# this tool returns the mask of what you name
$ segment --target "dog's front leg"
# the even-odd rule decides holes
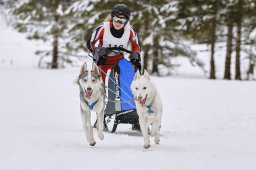
[[[159,119],[157,119],[154,124],[155,124],[155,132],[156,132],[154,140],[155,144],[159,144],[160,142],[160,128],[161,120]]]
[[[89,144],[92,146],[94,146],[96,144],[93,133],[93,129],[91,123],[91,111],[88,111],[87,114],[87,124],[88,130],[89,134],[88,132],[89,142],[90,140]]]
[[[98,135],[99,139],[103,140],[104,138],[103,130],[104,122],[104,113],[102,110],[101,112],[97,112],[97,122],[98,126],[97,124],[98,128]]]
[[[150,147],[150,143],[148,131],[147,118],[145,116],[141,115],[139,118],[139,122],[141,127],[142,135],[143,133],[144,143],[144,148],[146,149]]]
[[[94,146],[96,143],[94,139],[92,139],[93,134],[89,134],[92,133],[92,130],[90,130],[91,126],[92,125],[88,123],[88,119],[90,118],[89,113],[90,115],[90,111],[83,111],[81,108],[81,114],[83,125],[84,130],[85,132],[86,138],[88,142],[91,146]]]
[[[157,126],[156,120],[154,120],[152,125],[151,134],[152,136],[156,136],[156,132]]]

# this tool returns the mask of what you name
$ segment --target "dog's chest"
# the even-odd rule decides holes
[[[146,117],[151,119],[155,118],[157,113],[153,110],[152,110],[151,106],[141,106],[136,110],[138,110],[138,114],[141,116]]]

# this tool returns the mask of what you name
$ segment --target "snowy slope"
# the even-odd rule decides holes
[[[78,75],[79,69],[45,70],[36,69],[33,52],[34,44],[29,43],[21,36],[8,29],[1,29],[0,34],[0,45],[1,57],[7,62],[0,64],[0,170],[68,170],[72,169],[119,170],[142,170],[140,169],[153,170],[157,169],[166,170],[239,170],[243,169],[250,170],[255,170],[256,148],[255,144],[256,138],[256,82],[224,81],[212,81],[200,78],[193,78],[187,79],[179,77],[153,78],[158,88],[164,104],[163,119],[161,133],[161,145],[153,144],[149,150],[142,149],[143,141],[141,133],[134,131],[127,125],[120,125],[115,134],[105,133],[105,138],[102,142],[96,137],[97,146],[93,147],[88,146],[82,128],[82,124],[80,116],[78,87],[71,82]],[[7,64],[10,59],[14,60],[13,65]]]
[[[255,82],[236,82],[214,81],[195,79],[165,78],[154,78],[163,100],[164,108],[161,136],[161,144],[157,146],[153,144],[151,149],[147,150],[142,149],[143,141],[140,132],[132,131],[130,126],[120,125],[117,130],[116,134],[105,133],[105,141],[99,141],[96,136],[97,147],[89,147],[83,133],[79,110],[78,88],[71,81],[79,73],[78,69],[52,71],[48,70],[26,69],[13,69],[1,68],[0,73],[1,81],[0,96],[0,169],[14,170],[19,169],[29,170],[35,169],[40,170],[50,169],[54,170],[85,169],[89,168],[100,169],[174,169],[212,170],[221,169],[238,170],[242,169],[251,170],[255,169],[256,148],[255,144],[256,136],[256,109]]]

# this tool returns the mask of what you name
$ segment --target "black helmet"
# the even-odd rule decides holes
[[[124,4],[118,4],[114,6],[112,10],[111,15],[112,16],[116,14],[121,14],[125,16],[125,18],[126,16],[129,21],[130,17],[130,10],[128,6]]]

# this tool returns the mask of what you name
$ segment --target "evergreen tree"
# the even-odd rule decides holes
[[[221,30],[222,16],[223,3],[219,0],[204,0],[206,1],[196,0],[189,1],[185,0],[180,0],[179,2],[178,9],[179,13],[177,18],[182,25],[181,29],[186,37],[191,37],[195,43],[201,43],[210,44],[210,72],[209,79],[216,79],[214,53],[215,55],[215,45],[218,40],[219,35]]]
[[[131,24],[134,28],[137,33],[140,40],[144,56],[144,68],[148,70],[151,66],[153,73],[159,74],[158,66],[161,64],[168,68],[172,66],[170,63],[172,57],[181,56],[179,55],[187,56],[191,61],[200,65],[201,63],[196,59],[195,54],[189,47],[184,45],[180,40],[176,30],[177,23],[175,20],[177,0],[171,0],[173,1],[165,0],[138,1],[132,0],[124,1],[120,0],[119,2],[107,0],[100,0],[98,1],[83,1],[74,3],[68,10],[70,14],[79,18],[81,22],[77,22],[77,24],[74,24],[72,31],[77,32],[82,32],[85,34],[85,38],[83,41],[87,40],[91,34],[94,28],[100,23],[109,15],[111,11],[113,6],[117,3],[123,3],[129,6],[132,12],[131,15],[132,15]],[[89,8],[83,8],[83,6],[91,7]]]
[[[20,32],[24,32],[28,34],[28,39],[41,40],[47,43],[51,43],[52,49],[50,50],[39,50],[35,53],[41,56],[41,61],[44,57],[48,56],[52,56],[52,60],[49,64],[49,68],[55,69],[66,62],[70,62],[69,58],[70,54],[67,51],[63,39],[66,39],[68,35],[67,32],[70,21],[70,16],[65,14],[64,12],[69,6],[73,2],[70,0],[29,0],[22,3],[17,3],[13,10],[13,14],[15,15],[16,19],[15,28]]]

